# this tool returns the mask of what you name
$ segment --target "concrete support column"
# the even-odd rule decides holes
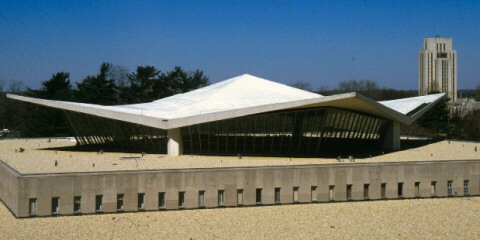
[[[398,122],[393,121],[388,124],[383,143],[382,147],[387,150],[400,150],[400,123]]]
[[[168,139],[167,148],[167,154],[170,156],[175,156],[182,155],[183,153],[183,146],[181,130],[180,128],[176,128],[174,129],[168,129],[167,135]]]

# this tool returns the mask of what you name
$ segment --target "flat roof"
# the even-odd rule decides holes
[[[10,139],[0,140],[0,160],[4,162],[22,174],[47,173],[63,173],[86,172],[111,171],[150,170],[175,169],[210,168],[246,167],[275,166],[309,165],[316,164],[351,164],[346,155],[343,162],[339,163],[336,158],[301,158],[244,156],[240,159],[235,156],[205,156],[193,155],[171,156],[156,154],[146,154],[142,158],[141,154],[114,152],[105,152],[101,154],[96,152],[89,152],[54,150],[59,147],[72,147],[77,143],[71,139]],[[480,142],[450,141],[445,140],[415,148],[364,158],[355,158],[355,163],[409,162],[414,161],[474,160],[480,160],[480,151],[474,151],[475,147],[480,150]],[[24,148],[24,152],[19,152],[20,148]]]

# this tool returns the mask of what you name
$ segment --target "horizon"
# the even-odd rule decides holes
[[[214,83],[246,73],[285,84],[301,81],[310,83],[315,90],[321,87],[336,88],[341,81],[366,79],[377,82],[379,87],[407,90],[418,90],[418,53],[422,48],[423,38],[432,38],[436,35],[453,39],[453,47],[458,53],[458,90],[473,89],[480,83],[477,77],[480,73],[478,52],[480,47],[477,43],[480,33],[471,27],[480,25],[480,18],[476,13],[480,3],[464,1],[454,2],[417,1],[349,3],[345,1],[331,2],[256,2],[250,1],[227,3],[210,1],[198,2],[191,1],[167,2],[145,1],[141,6],[133,1],[111,2],[69,2],[1,1],[4,7],[0,12],[0,27],[2,47],[0,51],[0,79],[10,83],[11,79],[22,81],[27,87],[38,88],[56,72],[70,72],[72,86],[87,76],[97,74],[101,63],[106,62],[125,67],[131,72],[135,71],[137,65],[152,65],[164,72],[180,66],[186,70],[201,69]]]

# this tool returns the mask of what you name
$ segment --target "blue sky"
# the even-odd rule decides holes
[[[70,72],[72,81],[78,82],[88,75],[97,73],[101,62],[107,61],[134,71],[137,65],[153,65],[164,71],[171,70],[176,64],[188,70],[201,69],[215,82],[246,73],[281,82],[308,81],[315,88],[326,86],[332,88],[337,86],[339,81],[354,79],[369,79],[377,81],[381,86],[403,89],[417,89],[418,61],[418,52],[421,48],[423,38],[439,35],[453,38],[455,48],[458,52],[458,88],[473,88],[480,83],[480,1],[246,1],[6,1],[0,0],[0,79],[7,81],[14,79],[23,81],[28,86],[37,88],[55,72],[62,71]]]

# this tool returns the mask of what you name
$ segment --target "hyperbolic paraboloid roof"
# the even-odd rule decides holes
[[[190,92],[176,95],[147,103],[111,106],[39,99],[9,94],[9,98],[55,108],[94,115],[164,129],[169,129],[218,120],[222,120],[260,113],[286,109],[313,107],[337,107],[366,113],[406,124],[410,124],[417,119],[439,100],[444,94],[439,94],[379,102],[373,100],[356,93],[339,94],[330,96],[324,96],[246,74],[210,85]]]

